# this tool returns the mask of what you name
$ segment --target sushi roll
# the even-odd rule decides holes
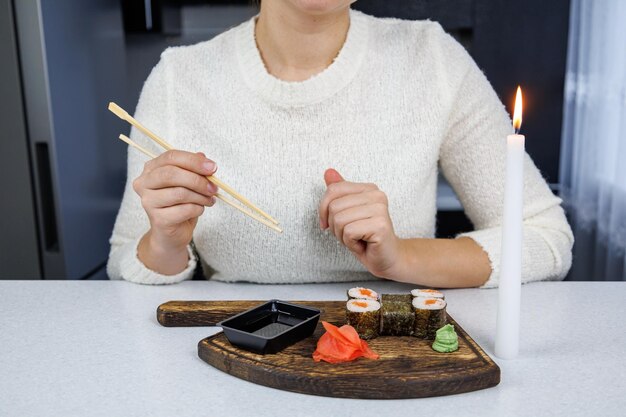
[[[383,294],[379,297],[381,297],[381,303],[383,304],[391,302],[397,302],[406,303],[410,304],[412,302],[412,298],[411,294]]]
[[[381,335],[400,336],[407,336],[413,334],[414,323],[415,317],[409,297],[409,299],[405,301],[383,301],[381,308]]]
[[[434,298],[445,299],[445,297],[443,293],[437,290],[431,289],[415,289],[411,291],[411,295],[414,297]]]
[[[349,299],[364,299],[378,301],[379,297],[377,292],[367,288],[360,287],[356,287],[348,290],[347,295]]]
[[[357,332],[361,338],[366,340],[374,338],[379,335],[380,319],[380,312],[381,306],[379,302],[374,300],[360,299],[350,299],[346,305],[346,317],[348,324],[352,326]]]
[[[412,305],[414,312],[414,330],[413,335],[420,338],[429,339],[434,339],[437,330],[446,324],[446,301],[440,298],[435,298],[415,297],[413,300]]]

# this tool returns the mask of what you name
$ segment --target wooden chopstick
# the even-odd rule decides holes
[[[144,126],[130,115],[123,109],[114,102],[110,102],[108,108],[109,110],[120,118],[128,122],[161,146],[162,147],[167,150],[171,150],[175,149],[171,145]],[[206,177],[210,181],[239,201],[243,204],[267,219],[275,225],[280,224],[274,218],[258,207],[246,198],[237,192],[231,187],[226,184],[213,175]]]
[[[247,210],[231,201],[222,194],[218,192],[215,196],[222,201],[228,205],[238,210],[244,214],[272,229],[282,234],[282,229],[269,221],[253,212]],[[119,139],[125,142],[132,147],[138,150],[153,159],[158,156],[139,145],[133,141],[128,137],[126,135],[120,134]]]
[[[146,155],[153,159],[157,157],[156,155],[139,145],[130,139],[130,138],[123,134],[119,134],[119,139],[123,141],[129,145],[130,146],[135,148]]]

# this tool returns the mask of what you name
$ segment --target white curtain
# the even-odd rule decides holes
[[[572,0],[571,8],[561,160],[561,194],[576,237],[573,266],[568,279],[575,280],[626,280],[626,24],[626,0]]]

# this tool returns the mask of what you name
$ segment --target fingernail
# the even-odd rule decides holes
[[[207,186],[207,188],[208,192],[213,194],[217,192],[217,186],[214,184],[210,182],[209,182]]]
[[[207,172],[212,173],[215,171],[216,167],[215,163],[212,161],[208,160],[203,163],[203,167]]]

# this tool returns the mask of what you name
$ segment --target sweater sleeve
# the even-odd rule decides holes
[[[110,241],[111,247],[107,267],[107,272],[110,279],[117,280],[121,279],[142,284],[168,284],[175,283],[191,278],[196,266],[196,260],[192,250],[188,246],[189,260],[186,268],[181,272],[175,275],[164,275],[148,269],[137,257],[137,246],[142,237],[149,229],[149,220],[141,204],[140,198],[133,189],[132,183],[141,173],[148,157],[133,148],[128,147],[127,168],[127,179],[120,209],[118,213]],[[167,137],[169,130],[167,112],[167,91],[168,85],[164,57],[162,56],[161,60],[153,69],[143,87],[134,117],[160,136]],[[132,140],[154,153],[158,154],[162,152],[161,148],[133,127],[130,136]]]
[[[468,217],[475,227],[474,231],[458,235],[471,238],[481,246],[488,256],[493,271],[483,288],[497,287],[499,282],[501,252],[503,199],[506,153],[506,136],[513,133],[509,116],[487,79],[466,52],[451,38],[446,41],[455,54],[466,55],[462,59],[467,65],[454,94],[446,133],[441,146],[439,163],[443,173],[457,194]],[[572,259],[573,234],[560,205],[561,200],[553,194],[531,158],[526,153],[524,163],[524,188],[522,264],[522,282],[563,279],[570,268]]]

